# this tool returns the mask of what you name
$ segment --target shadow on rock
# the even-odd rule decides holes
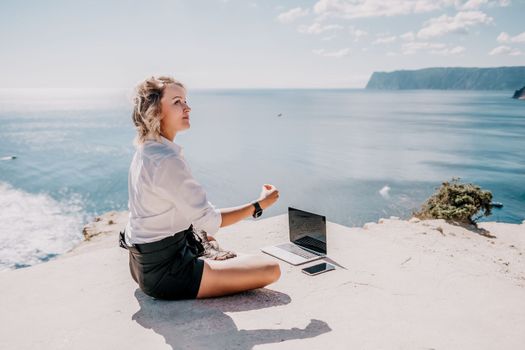
[[[131,318],[145,328],[150,329],[164,337],[167,344],[174,349],[251,349],[256,345],[282,342],[287,340],[312,338],[332,330],[325,321],[312,319],[305,328],[239,330],[231,317],[224,312],[235,312],[250,311],[289,304],[291,300],[288,295],[267,289],[259,289],[225,297],[195,300],[173,301],[158,300],[145,295],[138,287],[135,292],[135,296],[141,308]]]
[[[489,231],[474,224],[470,224],[454,222],[448,222],[451,224],[458,227],[461,227],[467,230],[487,238],[498,238],[494,235]]]

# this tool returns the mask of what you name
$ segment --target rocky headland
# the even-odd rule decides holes
[[[525,86],[520,89],[516,90],[513,96],[514,100],[515,99],[525,100]]]
[[[523,84],[525,80],[525,66],[518,66],[514,67],[475,68],[459,67],[450,67],[428,68],[416,70],[403,70],[388,72],[374,72],[368,82],[366,88],[369,89],[392,90],[421,89],[448,90],[507,90],[512,91]]]

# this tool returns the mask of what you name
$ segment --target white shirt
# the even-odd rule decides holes
[[[161,143],[154,140],[148,140],[142,145],[138,146],[130,165],[128,183],[129,203],[129,219],[125,232],[126,244],[145,243],[157,241],[189,228],[192,223],[194,228],[204,230],[210,234],[216,233],[219,229],[222,222],[221,212],[208,201],[204,188],[192,177],[191,171],[183,155],[182,147],[161,136]]]

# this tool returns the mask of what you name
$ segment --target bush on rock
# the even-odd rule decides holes
[[[419,211],[414,213],[414,216],[420,219],[442,219],[459,223],[468,224],[476,224],[476,220],[482,217],[491,215],[491,210],[492,192],[480,188],[480,187],[470,183],[467,184],[459,182],[459,178],[454,178],[449,182],[443,182],[440,188],[424,203]]]

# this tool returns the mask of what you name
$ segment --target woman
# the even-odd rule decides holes
[[[220,296],[263,287],[278,280],[280,276],[280,265],[272,259],[262,255],[245,255],[222,261],[198,259],[203,249],[194,229],[202,229],[210,235],[217,232],[219,228],[231,225],[247,217],[257,214],[275,203],[280,195],[273,185],[264,185],[260,196],[257,201],[236,207],[218,210],[207,199],[204,189],[194,180],[182,152],[182,147],[173,142],[178,132],[191,128],[189,116],[191,109],[186,102],[186,89],[181,83],[170,77],[151,77],[137,86],[132,118],[137,131],[136,151],[130,167],[128,181],[130,217],[125,233],[121,233],[121,245],[129,250],[129,263],[132,276],[146,294],[160,299],[188,299]]]

